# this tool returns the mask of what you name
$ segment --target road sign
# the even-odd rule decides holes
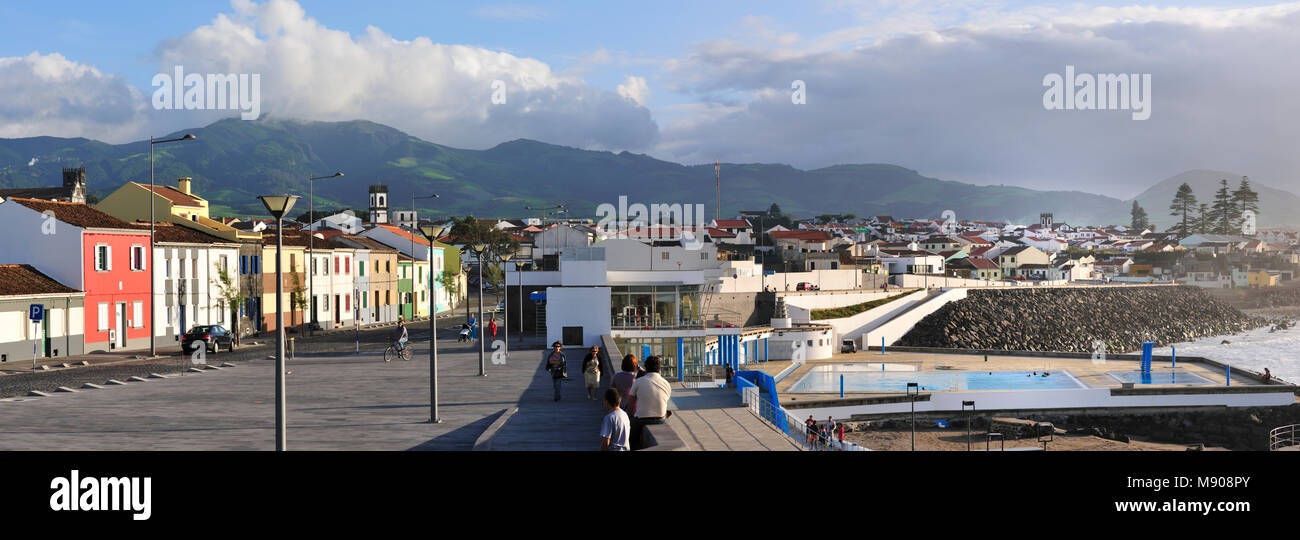
[[[29,307],[29,316],[30,320],[35,321],[39,321],[43,319],[44,311],[43,305],[39,304],[31,304]]]

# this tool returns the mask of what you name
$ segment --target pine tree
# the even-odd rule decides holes
[[[1171,216],[1181,216],[1181,224],[1180,233],[1182,237],[1185,237],[1193,231],[1189,227],[1200,229],[1196,225],[1192,212],[1197,208],[1197,200],[1189,184],[1183,183],[1178,189],[1170,206]]]
[[[1145,210],[1139,206],[1138,202],[1134,199],[1131,211],[1131,225],[1134,230],[1143,230],[1150,227],[1148,216]]]
[[[1212,218],[1210,215],[1208,204],[1201,203],[1203,204],[1199,204],[1199,215],[1194,219],[1193,223],[1194,233],[1203,234],[1207,233],[1211,230]]]
[[[1251,189],[1248,177],[1243,176],[1241,180],[1239,188],[1232,193],[1232,200],[1236,210],[1243,219],[1247,211],[1254,213],[1257,219],[1259,212],[1259,195]]]
[[[1221,179],[1221,187],[1217,190],[1211,212],[1214,231],[1218,234],[1230,234],[1237,226],[1238,217],[1236,213],[1237,206],[1233,202],[1232,195],[1227,185],[1226,179]]]

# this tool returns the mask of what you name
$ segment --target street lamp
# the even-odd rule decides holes
[[[155,288],[154,253],[155,223],[155,200],[156,196],[154,174],[154,145],[180,141],[189,141],[197,138],[192,134],[187,134],[178,138],[159,140],[150,137],[150,187],[149,194],[150,212],[149,216],[150,226],[149,253],[150,296],[149,301],[150,325],[150,357],[157,357],[155,339],[157,329],[157,321],[155,313]],[[182,333],[187,329],[181,328]]]
[[[517,298],[518,296],[519,327],[519,340],[522,342],[524,338],[522,317],[523,311],[523,307],[522,270],[525,264],[520,262],[515,262],[514,264],[519,280],[518,291]],[[508,304],[508,296],[506,301]]]
[[[418,228],[419,221],[416,216],[415,205],[415,200],[420,199],[435,199],[440,197],[436,194],[425,196],[417,197],[412,193],[412,221],[410,226],[411,248],[411,256],[412,260],[411,271],[412,288],[411,297],[411,320],[413,321],[416,315],[415,302],[414,298],[416,273],[415,232]],[[429,264],[430,274],[432,277],[432,255],[433,240],[430,239]],[[435,311],[431,310],[431,318],[437,315]],[[432,286],[430,286],[430,295],[432,295]]]
[[[290,210],[299,197],[291,195],[281,195],[277,196],[260,196],[259,198],[269,212],[277,220],[276,268],[276,372],[276,451],[286,451],[285,354],[285,344],[283,306],[283,266],[282,253],[283,236],[282,232],[284,215]]]
[[[911,450],[915,452],[915,403],[916,399],[919,394],[919,387],[917,382],[908,382],[906,388],[907,395],[910,397],[911,407]]]
[[[436,303],[434,294],[430,294],[430,309],[431,315],[429,320],[430,326],[430,416],[429,423],[437,424],[442,422],[438,415],[437,384],[437,366],[436,317]],[[432,247],[435,239],[442,235],[445,228],[431,225],[419,226],[420,232],[430,241],[430,259],[432,268]],[[432,271],[430,276],[432,282]]]
[[[502,253],[495,256],[501,264],[502,272],[502,287],[506,289],[504,297],[506,298],[502,303],[504,307],[503,320],[503,331],[504,329],[503,341],[505,345],[503,352],[508,361],[509,345],[508,333],[509,331],[508,288],[505,276],[506,269],[506,265],[511,255]],[[500,298],[500,293],[497,298]]]
[[[483,313],[483,292],[482,275],[483,253],[488,247],[486,243],[475,243],[470,246],[476,255],[476,259],[478,262],[478,281],[479,285],[478,306],[478,324],[481,328]],[[480,376],[486,376],[484,358],[484,345],[481,331],[475,333],[480,345],[479,358],[480,362]]]
[[[314,227],[309,233],[309,246],[308,253],[311,260],[310,267],[308,294],[312,297],[310,303],[311,315],[310,320],[309,329],[314,336],[314,329],[317,324],[317,313],[316,298],[314,286],[314,276],[316,272],[316,261],[314,257],[314,236],[316,231]],[[344,176],[343,172],[336,172],[335,174],[327,176],[313,177],[309,175],[308,181],[309,185],[309,215],[308,220],[309,224],[313,224],[317,221],[314,212],[314,181],[325,179],[335,178]]]
[[[971,428],[970,413],[966,413],[966,418],[968,446],[968,451],[971,451]],[[969,406],[969,412],[974,412],[975,401],[965,400],[962,403],[962,409],[964,413]]]

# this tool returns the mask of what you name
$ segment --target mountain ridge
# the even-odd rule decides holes
[[[440,215],[535,215],[523,207],[566,203],[572,216],[594,216],[596,205],[626,196],[633,202],[703,204],[711,217],[715,203],[713,164],[686,165],[635,153],[577,149],[524,138],[506,141],[484,150],[459,149],[420,139],[395,128],[367,120],[331,122],[267,118],[250,122],[227,118],[202,127],[168,134],[167,139],[193,132],[199,140],[156,146],[155,173],[158,184],[174,184],[177,177],[192,177],[197,194],[211,201],[213,214],[263,215],[256,194],[279,193],[307,194],[306,177],[343,171],[345,178],[320,181],[315,186],[318,208],[365,207],[368,184],[389,184],[392,209],[402,209],[413,194],[441,196],[416,208]],[[723,215],[733,215],[740,210],[765,210],[774,202],[787,213],[803,217],[820,214],[893,215],[937,218],[945,210],[953,210],[960,219],[1036,222],[1040,212],[1052,212],[1058,221],[1087,224],[1127,223],[1130,201],[1074,190],[1045,191],[1015,186],[983,186],[925,176],[916,170],[893,164],[837,164],[805,171],[786,164],[722,163]],[[90,139],[41,136],[21,139],[0,139],[0,187],[30,187],[59,184],[59,167],[86,166],[89,192],[102,198],[127,180],[148,181],[148,140],[112,145]],[[1147,202],[1137,199],[1157,223],[1167,224],[1167,200],[1158,205]],[[1261,226],[1268,226],[1270,211],[1262,208]]]

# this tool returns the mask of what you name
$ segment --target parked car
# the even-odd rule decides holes
[[[201,346],[213,353],[217,353],[223,350],[230,351],[234,349],[234,334],[220,325],[197,325],[182,337],[182,350],[186,353],[191,353],[197,350]]]
[[[796,291],[816,291],[820,290],[818,286],[809,282],[801,282],[797,284]]]
[[[856,346],[856,342],[852,339],[843,339],[842,342],[840,352],[843,353],[853,353],[857,351]]]

